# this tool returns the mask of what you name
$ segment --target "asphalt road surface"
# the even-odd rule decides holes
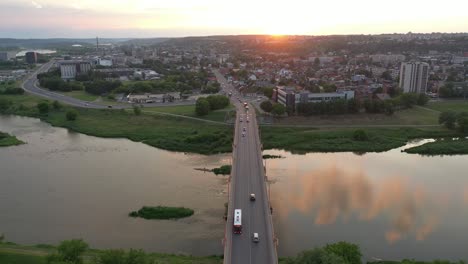
[[[241,103],[237,98],[238,94],[219,72],[215,71],[218,80],[225,91],[233,93],[231,100],[236,106],[237,110],[234,143],[232,177],[230,182],[229,193],[228,216],[225,234],[224,264],[273,264],[277,263],[277,255],[274,240],[274,234],[271,213],[267,193],[264,167],[263,162],[257,122],[254,110],[246,111]],[[242,234],[233,234],[233,215],[235,209],[242,209]],[[253,233],[259,233],[259,243],[252,242],[252,237]],[[250,194],[254,193],[256,197],[255,201],[250,201]]]

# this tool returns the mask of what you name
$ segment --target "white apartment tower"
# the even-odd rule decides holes
[[[414,93],[426,93],[429,74],[429,64],[422,62],[412,62],[410,63],[402,63],[400,70],[400,78],[399,85],[405,94],[411,92]]]

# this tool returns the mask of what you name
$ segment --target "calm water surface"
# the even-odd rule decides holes
[[[339,241],[349,241],[360,245],[366,259],[393,259],[412,258],[424,260],[441,259],[468,260],[468,156],[428,157],[401,153],[399,148],[385,153],[371,153],[360,156],[352,153],[342,153],[295,155],[281,151],[265,151],[270,154],[283,155],[285,159],[267,160],[267,173],[271,180],[271,193],[274,210],[274,226],[279,238],[279,255],[293,255],[303,250]]]
[[[65,129],[53,127],[36,119],[0,116],[0,131],[8,132],[28,143],[17,147],[0,148],[0,231],[10,241],[27,244],[46,243],[56,243],[64,239],[82,238],[96,248],[142,248],[149,251],[184,253],[197,255],[222,254],[221,240],[224,235],[224,205],[226,198],[226,178],[194,170],[195,167],[215,167],[229,162],[229,155],[206,156],[169,152],[124,139],[103,139],[69,132]],[[195,210],[194,216],[178,220],[151,221],[127,217],[130,211],[138,209],[143,205],[185,206]]]
[[[70,132],[64,129],[52,127],[35,119],[16,117],[0,117],[0,130],[13,134],[29,144],[16,147],[0,148],[0,231],[11,241],[28,244],[45,243],[56,243],[61,240],[80,236],[96,248],[142,248],[149,251],[187,253],[197,255],[222,254],[221,240],[224,230],[223,205],[227,198],[225,178],[193,170],[196,167],[214,167],[229,163],[230,155],[207,156],[169,152],[123,139],[103,139]],[[468,156],[432,157],[405,154],[396,149],[388,152],[360,155],[345,153],[295,155],[284,151],[268,151],[264,153],[282,155],[285,159],[267,160],[267,173],[271,180],[271,193],[274,210],[275,230],[279,237],[279,254],[283,256],[295,254],[303,250],[343,240],[359,244],[366,258],[392,259],[413,258],[425,260],[438,258],[458,260],[468,258]],[[193,207],[197,213],[192,217],[176,221],[150,221],[128,218],[126,214],[142,205],[160,205]]]

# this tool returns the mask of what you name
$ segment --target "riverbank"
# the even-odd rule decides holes
[[[150,110],[189,114],[194,106],[175,106],[164,108],[145,108],[140,115],[135,115],[133,111],[110,109],[87,109],[63,106],[59,109],[55,109],[51,106],[48,114],[40,114],[36,106],[40,102],[49,101],[30,95],[18,95],[14,96],[1,96],[12,103],[3,113],[25,116],[36,117],[55,126],[64,127],[74,131],[94,136],[113,138],[126,138],[166,150],[206,154],[232,152],[233,127],[214,123],[204,123],[199,120],[174,116],[165,116],[157,114]],[[460,137],[460,133],[436,126],[418,128],[414,127],[407,127],[403,128],[396,126],[376,128],[368,127],[361,128],[368,136],[366,140],[354,139],[354,133],[358,128],[341,127],[337,128],[312,128],[261,126],[261,137],[264,149],[283,149],[296,153],[319,152],[380,152],[403,146],[411,139],[424,138]],[[77,120],[68,122],[65,116],[70,109],[74,109],[78,114]],[[220,120],[226,112],[216,113],[216,120]],[[432,112],[420,109],[414,112],[422,111],[426,114]],[[359,123],[353,125],[359,127]],[[434,154],[445,154],[444,152]]]
[[[9,101],[9,107],[1,113],[6,114],[11,114],[38,118],[55,126],[67,128],[73,131],[89,135],[107,138],[127,138],[133,141],[140,142],[165,150],[206,154],[212,154],[230,152],[232,147],[233,130],[231,126],[206,123],[181,117],[146,114],[136,115],[132,112],[124,110],[106,109],[87,109],[61,105],[60,109],[55,109],[50,101],[28,95],[23,96],[8,96],[2,97]],[[41,115],[36,105],[41,102],[49,103],[49,112]],[[78,114],[76,120],[72,121],[67,120],[66,113],[72,109]]]
[[[47,255],[56,252],[56,246],[48,245],[41,245],[29,246],[17,245],[13,243],[0,243],[0,263],[19,264],[45,264]],[[219,264],[223,263],[221,256],[211,256],[201,257],[182,255],[155,253],[148,253],[148,258],[155,263],[167,263],[190,264]],[[105,252],[104,250],[89,249],[83,254],[84,264],[89,264],[94,263],[93,258]]]
[[[26,143],[22,141],[17,139],[16,137],[0,131],[0,147],[16,146],[17,145],[25,144]]]
[[[319,152],[381,152],[404,146],[409,140],[419,138],[431,138],[454,137],[459,136],[458,132],[442,128],[365,128],[361,129],[368,137],[364,139],[356,138],[355,133],[358,129],[351,128],[329,129],[295,128],[261,127],[261,136],[264,149],[282,149],[296,153]]]
[[[446,138],[444,139],[440,139],[433,142],[427,143],[420,146],[410,148],[403,151],[413,154],[436,155],[457,155],[468,154],[468,139],[463,138],[459,139]]]
[[[146,219],[161,219],[165,220],[170,219],[176,219],[188,217],[194,215],[194,210],[188,208],[180,207],[175,207],[157,206],[155,207],[143,206],[140,210],[136,211],[132,211],[129,215],[131,217],[138,217]]]

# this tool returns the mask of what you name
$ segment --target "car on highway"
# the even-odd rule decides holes
[[[244,131],[242,134],[242,137],[245,137],[246,135],[246,133]]]
[[[243,118],[242,117],[238,120],[241,122],[243,122]]]
[[[109,105],[106,107],[111,108],[112,108],[112,105]]]
[[[248,119],[247,117],[246,122],[249,123],[249,118]]]
[[[258,233],[253,233],[252,237],[252,241],[255,243],[258,243],[259,241],[259,237]]]
[[[250,201],[255,201],[256,199],[256,197],[254,193],[253,193],[251,194],[250,195]]]
[[[243,127],[243,131],[246,131],[246,127]]]

